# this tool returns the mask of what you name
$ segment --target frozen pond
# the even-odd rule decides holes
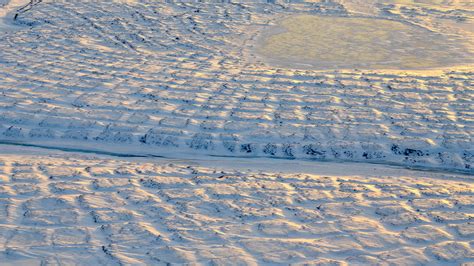
[[[279,26],[272,28],[262,36],[256,51],[267,61],[278,66],[306,67],[318,69],[343,68],[391,69],[423,69],[470,63],[472,57],[465,43],[438,33],[420,27],[397,21],[384,19],[361,17],[337,17],[306,15],[295,15],[287,18],[280,22]]]

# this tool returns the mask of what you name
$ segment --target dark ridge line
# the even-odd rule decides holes
[[[166,157],[155,155],[143,155],[131,154],[112,152],[103,151],[77,148],[68,148],[52,146],[35,144],[31,144],[11,141],[1,141],[0,139],[0,145],[7,145],[27,147],[40,148],[50,150],[57,150],[67,152],[74,152],[91,154],[104,155],[123,158],[147,158],[151,157],[166,158]]]
[[[413,166],[400,163],[393,162],[381,160],[379,161],[368,161],[354,160],[332,159],[301,158],[283,157],[272,156],[274,157],[256,156],[246,156],[220,155],[207,155],[211,157],[222,158],[261,158],[281,160],[297,160],[309,162],[318,162],[341,163],[368,164],[371,165],[378,165],[390,167],[395,169],[408,170],[419,172],[425,172],[445,174],[456,174],[461,175],[470,176],[474,177],[474,173],[470,170],[454,169],[439,167],[419,166],[413,165]]]
[[[17,20],[17,19],[19,15],[24,13],[30,10],[35,6],[41,3],[44,0],[30,0],[27,4],[17,9],[13,20]]]
[[[399,163],[384,161],[369,161],[351,160],[329,159],[294,158],[288,157],[281,157],[275,156],[271,157],[261,156],[215,155],[211,154],[203,154],[203,155],[215,158],[221,158],[256,159],[260,158],[267,159],[286,160],[290,161],[297,160],[309,162],[313,161],[318,162],[347,163],[368,164],[385,166],[400,169],[422,172],[453,174],[469,176],[474,177],[474,173],[470,170],[452,169],[438,167],[416,166],[412,166]],[[110,152],[98,150],[75,148],[69,148],[36,144],[32,144],[12,141],[4,140],[0,140],[0,145],[6,145],[26,147],[39,148],[50,150],[54,150],[66,152],[71,152],[91,154],[111,156],[121,158],[152,158],[175,159],[187,159],[192,160],[192,158],[183,158],[168,156],[149,154],[131,154],[115,152]]]

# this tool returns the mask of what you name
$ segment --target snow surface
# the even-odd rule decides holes
[[[16,22],[20,30],[2,33],[0,45],[0,138],[1,142],[55,145],[59,147],[104,147],[108,150],[119,149],[157,155],[172,153],[191,153],[230,156],[268,157],[369,162],[448,169],[471,172],[474,160],[473,129],[473,68],[451,68],[429,71],[402,71],[330,70],[322,71],[279,68],[259,61],[254,50],[259,34],[267,29],[264,25],[275,25],[281,17],[296,14],[352,16],[344,6],[333,2],[285,4],[233,3],[221,4],[113,2],[54,1],[40,3],[31,10],[21,14]],[[380,15],[390,19],[422,21],[432,29],[436,18],[452,21],[473,19],[469,9],[415,7],[408,9],[392,4],[380,4]],[[452,36],[465,32],[450,30]],[[444,34],[442,29],[436,34]]]
[[[0,32],[10,31],[14,31],[20,29],[13,24],[13,21],[17,10],[23,7],[29,3],[31,1],[27,0],[0,0]]]
[[[127,159],[8,146],[4,146],[0,155],[0,265],[33,265],[68,264],[95,265],[193,263],[208,265],[282,265],[295,264],[299,265],[390,264],[406,265],[410,264],[457,265],[474,261],[474,181],[470,176],[456,174],[424,172],[363,164],[349,164],[290,161],[280,161],[269,159],[242,159],[202,158],[198,160],[178,160],[145,158]]]
[[[264,37],[285,18],[301,15],[382,19],[415,26],[452,41],[462,38],[468,50],[473,48],[474,5],[463,1],[349,0],[277,3],[196,3],[137,1],[42,1],[13,21],[12,16],[23,2],[0,0],[0,145],[0,265],[43,265],[228,264],[304,265],[387,264],[472,265],[474,261],[474,142],[474,67],[464,64],[419,70],[313,69],[296,64],[279,66],[259,56],[257,49]]]

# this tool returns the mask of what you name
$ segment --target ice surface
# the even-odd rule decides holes
[[[450,39],[445,36],[431,32],[427,29],[393,20],[358,17],[345,17],[297,15],[284,19],[279,26],[271,30],[277,33],[268,32],[257,50],[261,54],[271,62],[283,66],[300,68],[304,67],[318,69],[349,69],[353,68],[372,69],[417,69],[436,68],[473,63],[474,54],[466,46],[465,39]]]

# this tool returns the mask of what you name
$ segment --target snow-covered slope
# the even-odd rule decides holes
[[[328,1],[289,4],[243,3],[225,3],[221,4],[81,1],[44,1],[18,17],[16,32],[0,32],[0,138],[2,142],[38,144],[51,146],[124,151],[132,153],[157,155],[190,153],[232,156],[252,156],[371,162],[450,169],[471,172],[474,161],[473,128],[473,70],[468,67],[425,71],[303,70],[280,68],[261,62],[254,53],[255,44],[266,25],[275,25],[281,17],[296,14],[351,16],[355,15],[344,5]],[[449,23],[462,23],[473,19],[472,11],[454,6],[435,7],[415,6],[407,8],[399,4],[376,4],[376,16],[423,26],[437,34],[446,34]],[[464,35],[467,42],[471,36],[464,31],[451,30],[452,37]]]
[[[463,175],[422,172],[362,164],[347,164],[287,161],[264,159],[219,159],[205,158],[197,160],[139,159],[114,159],[109,157],[70,153],[49,152],[37,149],[3,146],[0,156],[0,265],[155,265],[195,263],[202,265],[330,265],[426,265],[457,265],[474,261],[474,186],[472,178]]]

